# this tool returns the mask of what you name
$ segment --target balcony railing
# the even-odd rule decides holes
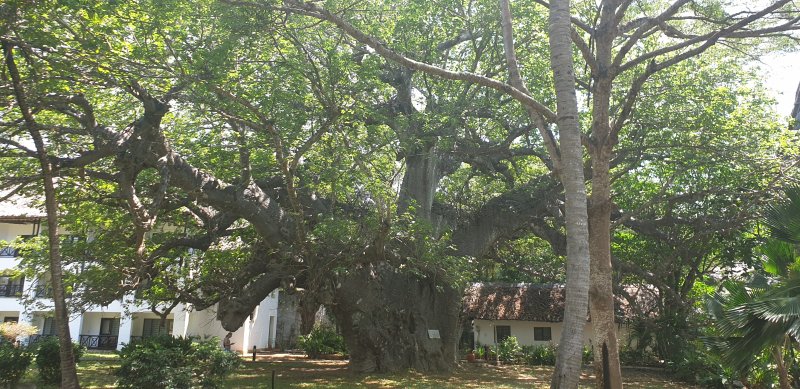
[[[18,255],[18,250],[13,247],[9,246],[4,246],[6,247],[0,247],[0,257],[17,257]]]
[[[36,298],[52,298],[53,296],[53,288],[49,285],[36,285],[34,294]]]
[[[10,284],[0,285],[0,297],[18,297],[22,295],[24,289],[24,285]]]
[[[116,349],[118,341],[118,335],[80,335],[79,340],[80,345],[84,346],[88,349],[93,349],[112,350]]]
[[[29,336],[28,343],[28,345],[33,345],[42,340],[51,337],[56,337],[56,335],[44,334],[37,334]]]

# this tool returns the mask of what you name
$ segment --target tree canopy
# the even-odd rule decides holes
[[[0,40],[12,51],[56,178],[63,227],[78,238],[63,246],[70,284],[83,284],[73,294],[86,303],[105,303],[138,289],[162,314],[180,300],[201,309],[217,304],[223,327],[235,331],[263,298],[278,287],[301,295],[307,309],[325,304],[333,308],[358,370],[449,369],[457,352],[460,288],[470,280],[493,279],[563,282],[571,276],[568,238],[572,205],[588,204],[585,260],[592,258],[591,304],[596,340],[619,366],[610,290],[620,282],[648,284],[658,290],[662,305],[686,306],[696,282],[731,269],[753,245],[752,227],[763,206],[795,171],[796,133],[785,128],[783,117],[772,111],[747,53],[791,43],[800,18],[795,4],[781,0],[754,11],[732,11],[719,2],[578,1],[571,5],[570,44],[553,45],[550,14],[560,2],[501,3],[478,1],[330,2],[164,1],[108,2],[11,0],[1,5]],[[0,78],[0,163],[8,173],[2,180],[3,196],[37,196],[40,179],[36,151],[24,132],[25,116],[5,67]],[[574,81],[562,80],[554,47],[574,63]],[[575,114],[558,104],[557,84],[575,97]],[[568,155],[566,124],[575,126],[574,150]],[[442,329],[442,341],[429,339],[418,328]],[[618,373],[599,370],[598,378],[618,380]],[[590,199],[572,198],[585,185]],[[43,269],[46,263],[32,259],[31,268]],[[598,370],[603,366],[603,353],[595,353]]]

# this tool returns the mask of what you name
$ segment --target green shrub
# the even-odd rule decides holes
[[[736,379],[739,373],[724,367],[722,362],[719,357],[708,350],[698,341],[693,342],[686,342],[686,347],[677,355],[667,362],[667,368],[676,379],[697,384],[707,388],[724,388]]]
[[[14,347],[13,343],[0,341],[0,386],[8,386],[13,388],[25,374],[34,356],[27,350],[23,348]]]
[[[656,367],[664,365],[653,352],[640,348],[632,348],[625,346],[620,348],[619,354],[620,360],[623,365],[634,366],[652,366]]]
[[[327,354],[335,354],[337,353],[346,354],[347,352],[344,340],[334,329],[328,326],[315,326],[309,334],[304,336],[300,336],[298,340],[298,345],[306,354],[309,358],[318,358],[322,355]]]
[[[58,384],[61,382],[60,347],[59,339],[56,337],[47,337],[37,342],[35,347],[37,348],[35,361],[38,369],[40,378],[44,383],[51,384]],[[80,345],[73,343],[73,351],[76,364],[83,354],[85,349]]]
[[[114,373],[119,379],[119,388],[218,388],[222,386],[226,377],[241,365],[241,360],[236,354],[224,351],[217,346],[219,342],[215,339],[195,343],[191,338],[164,336],[156,336],[125,345],[120,352],[120,368]]]
[[[486,352],[485,348],[478,343],[475,350],[476,359],[484,359],[486,355],[485,356]]]
[[[514,363],[518,359],[518,355],[521,351],[521,348],[516,337],[512,336],[509,336],[502,341],[498,346],[498,356],[500,361],[510,363]]]
[[[552,345],[526,346],[522,346],[522,355],[525,363],[531,365],[555,365],[556,351],[556,347]]]

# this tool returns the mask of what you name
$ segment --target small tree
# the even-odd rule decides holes
[[[60,345],[60,341],[55,337],[48,337],[38,342],[35,361],[38,369],[41,380],[45,383],[55,385],[61,383],[62,378]],[[72,347],[75,363],[79,361],[85,350],[82,346],[72,343]]]
[[[31,325],[26,323],[11,322],[8,322],[0,324],[0,336],[13,343],[15,341],[20,337],[26,337],[37,333],[37,327]]]
[[[498,357],[500,361],[512,363],[516,361],[517,356],[522,350],[520,346],[517,338],[513,336],[509,336],[500,343],[498,347]]]

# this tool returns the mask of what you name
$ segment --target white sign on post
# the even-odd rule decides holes
[[[435,329],[431,330],[430,328],[428,331],[429,338],[432,339],[439,339],[440,337],[440,335],[439,330]]]

